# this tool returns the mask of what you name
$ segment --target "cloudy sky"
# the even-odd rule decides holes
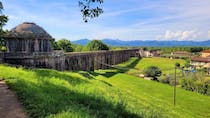
[[[81,15],[80,10],[78,6],[78,0],[2,0],[5,10],[3,12],[9,16],[9,21],[5,27],[5,29],[10,29],[23,22],[34,22],[42,27],[50,33],[55,39],[66,38],[72,41],[75,40],[87,38],[90,39],[99,39],[108,38],[126,40],[185,40],[183,41],[192,40],[196,41],[209,40],[210,38],[210,0],[104,0],[102,7],[104,10],[104,12],[99,18],[91,20],[89,23],[83,23]]]

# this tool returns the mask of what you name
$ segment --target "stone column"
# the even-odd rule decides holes
[[[35,52],[39,52],[39,43],[38,39],[35,39],[34,44],[34,50]]]

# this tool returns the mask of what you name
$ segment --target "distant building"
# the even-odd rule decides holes
[[[159,57],[162,53],[162,51],[158,50],[139,50],[140,55],[143,57]]]
[[[205,50],[201,52],[201,57],[206,58],[210,58],[210,48],[209,50]]]
[[[190,53],[186,51],[179,51],[177,52],[171,52],[171,55],[176,55],[179,56],[177,55],[184,56],[191,56],[191,53]]]
[[[210,68],[210,58],[196,57],[192,57],[191,60],[191,65],[198,67],[202,67],[201,68],[203,67]]]

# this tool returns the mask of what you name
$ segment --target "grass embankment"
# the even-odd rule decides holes
[[[4,78],[12,90],[16,91],[20,101],[22,102],[25,107],[28,114],[32,117],[80,117],[84,118],[100,117],[141,117],[175,117],[173,118],[182,117],[189,118],[210,117],[210,97],[187,91],[177,88],[177,106],[173,107],[173,88],[168,85],[146,80],[122,73],[118,70],[100,70],[93,72],[59,72],[54,70],[38,69],[28,70],[20,68],[16,68],[0,65],[0,78]],[[130,68],[139,65],[138,60],[132,59],[126,63],[120,65],[125,66]]]
[[[123,63],[118,65],[118,66],[122,67],[122,69],[118,68],[123,72],[126,72],[128,74],[138,76],[143,73],[143,70],[150,66],[156,66],[160,68],[162,72],[162,75],[170,74],[174,74],[174,68],[176,63],[180,63],[181,66],[184,66],[186,62],[185,60],[181,59],[175,59],[163,58],[155,57],[153,58],[144,58],[140,59],[136,58],[132,58],[126,62]],[[180,75],[181,70],[177,70],[177,73]]]
[[[175,65],[177,62],[180,63],[181,66],[184,66],[185,62],[186,64],[185,60],[179,59],[175,59],[163,58],[155,57],[157,58],[153,57],[155,58],[143,58],[136,66],[136,68],[143,69],[144,69],[150,66],[156,66],[160,68],[164,74],[174,73],[174,69]]]

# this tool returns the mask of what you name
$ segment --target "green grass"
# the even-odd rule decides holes
[[[78,118],[92,118],[97,117],[104,118],[108,117],[113,118],[127,117],[131,118],[144,117],[171,117],[175,118],[179,117],[186,118],[199,118],[210,117],[210,97],[187,91],[177,88],[177,106],[173,107],[173,88],[169,85],[151,81],[144,80],[140,78],[125,74],[125,70],[121,71],[116,69],[104,70],[98,70],[94,72],[86,72],[82,71],[78,72],[61,72],[53,70],[41,69],[36,69],[28,70],[20,68],[16,68],[3,65],[0,65],[0,78],[4,78],[11,89],[17,92],[18,98],[24,106],[30,117],[44,117],[69,118],[73,117]],[[144,59],[140,60],[133,58],[127,62],[120,65],[131,68],[135,67],[137,68],[143,66]]]
[[[160,68],[163,72],[163,73],[167,74],[175,72],[174,71],[175,64],[176,62],[180,63],[181,66],[184,66],[185,62],[186,64],[185,60],[179,59],[175,59],[163,58],[156,57],[152,58],[144,58],[141,60],[140,61],[135,67],[143,70],[144,69],[150,66],[156,66]]]

